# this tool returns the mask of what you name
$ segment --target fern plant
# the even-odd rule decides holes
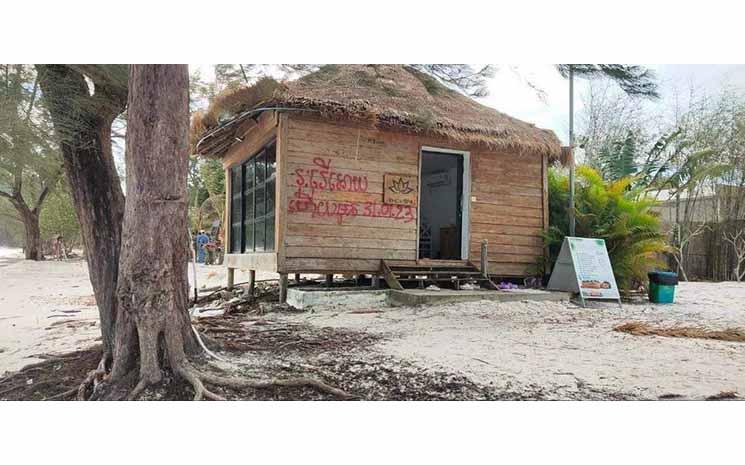
[[[661,231],[660,219],[652,209],[656,204],[655,200],[644,195],[642,189],[633,187],[634,176],[626,176],[614,181],[606,181],[599,172],[587,166],[578,166],[577,170],[576,199],[576,233],[578,237],[604,238],[619,287],[626,290],[633,288],[645,282],[647,272],[654,268],[664,266],[660,255],[668,249],[665,236]],[[550,169],[548,179],[549,189],[550,227],[545,236],[550,253],[550,266],[555,262],[568,229],[566,208],[569,185],[568,177],[562,174],[556,169]]]

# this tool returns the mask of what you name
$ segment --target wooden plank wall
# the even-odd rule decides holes
[[[400,264],[415,262],[417,250],[417,209],[406,210],[382,205],[383,175],[389,173],[418,175],[419,152],[422,146],[436,147],[470,151],[471,168],[470,225],[469,259],[478,263],[481,239],[489,240],[490,273],[502,276],[524,276],[544,252],[541,232],[548,216],[545,184],[546,158],[540,155],[489,151],[428,137],[358,127],[348,124],[325,122],[291,114],[281,121],[288,126],[280,131],[287,139],[282,152],[287,174],[281,188],[287,193],[279,200],[286,213],[278,269],[288,272],[365,272],[378,271],[381,258]]]
[[[493,152],[476,150],[471,153],[472,178],[470,215],[471,225],[470,256],[472,261],[477,262],[480,255],[480,242],[488,239],[490,273],[502,276],[523,276],[529,274],[533,266],[545,252],[541,232],[547,225],[547,191],[544,187],[546,168],[546,157],[538,154],[525,153]]]
[[[385,173],[418,174],[418,159],[419,141],[415,138],[401,134],[300,118],[291,114],[287,121],[287,144],[283,153],[286,157],[287,175],[281,185],[287,192],[283,207],[287,209],[286,224],[280,269],[290,272],[295,271],[342,272],[346,271],[369,272],[379,270],[380,259],[410,261],[416,260],[417,220],[417,208],[383,205],[383,177]]]

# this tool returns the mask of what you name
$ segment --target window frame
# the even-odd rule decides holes
[[[272,139],[244,161],[230,168],[231,177],[230,218],[231,223],[230,254],[276,252],[276,246],[275,240],[277,199],[276,195],[277,173],[276,167],[277,153],[276,139]],[[233,236],[234,232],[234,214],[236,207],[240,212],[240,223],[237,231],[240,237],[239,244]],[[240,182],[240,193],[239,204],[236,204],[236,198],[233,174],[239,172]],[[261,215],[257,215],[256,193],[260,190],[264,193],[261,197],[263,206]],[[266,165],[269,152],[273,152],[271,157],[273,161],[272,172],[270,176],[266,176],[268,170]],[[257,234],[260,233],[263,238],[261,246],[258,248]],[[246,176],[250,172],[253,178],[248,188]],[[250,198],[252,203],[249,215],[247,208],[247,198]],[[247,231],[251,228],[251,238],[252,244],[248,244]],[[255,227],[259,222],[262,226],[262,232]],[[263,173],[257,173],[258,168],[262,168],[263,163]],[[267,232],[271,232],[272,237],[267,240]],[[271,211],[267,210],[270,203],[272,206]],[[266,187],[272,186],[271,193]],[[267,229],[267,224],[271,225]]]

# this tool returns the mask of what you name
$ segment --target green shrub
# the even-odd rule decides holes
[[[62,235],[67,246],[79,246],[82,242],[80,236],[80,229],[71,196],[67,190],[60,186],[60,188],[56,189],[50,193],[42,207],[40,215],[40,228],[42,241],[49,241],[58,235]]]
[[[615,276],[620,288],[628,290],[646,281],[647,272],[663,265],[659,254],[668,250],[665,236],[661,231],[661,224],[658,216],[652,209],[657,202],[631,187],[634,178],[626,177],[616,181],[605,181],[597,171],[587,166],[578,166],[575,186],[576,232],[577,237],[601,238],[605,240]],[[552,168],[548,177],[549,195],[550,227],[545,236],[550,253],[550,264],[551,268],[559,253],[564,236],[568,234],[568,200],[569,184],[567,176]]]

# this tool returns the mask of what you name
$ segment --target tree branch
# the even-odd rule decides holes
[[[36,98],[38,91],[39,82],[38,81],[38,75],[37,73],[34,82],[33,89],[31,97],[26,114],[25,118],[27,122],[30,120],[31,115]]]
[[[45,199],[51,191],[51,186],[53,186],[57,181],[62,172],[62,167],[59,167],[53,176],[50,177],[44,185],[42,190],[32,211],[32,213],[37,213],[40,209]]]

